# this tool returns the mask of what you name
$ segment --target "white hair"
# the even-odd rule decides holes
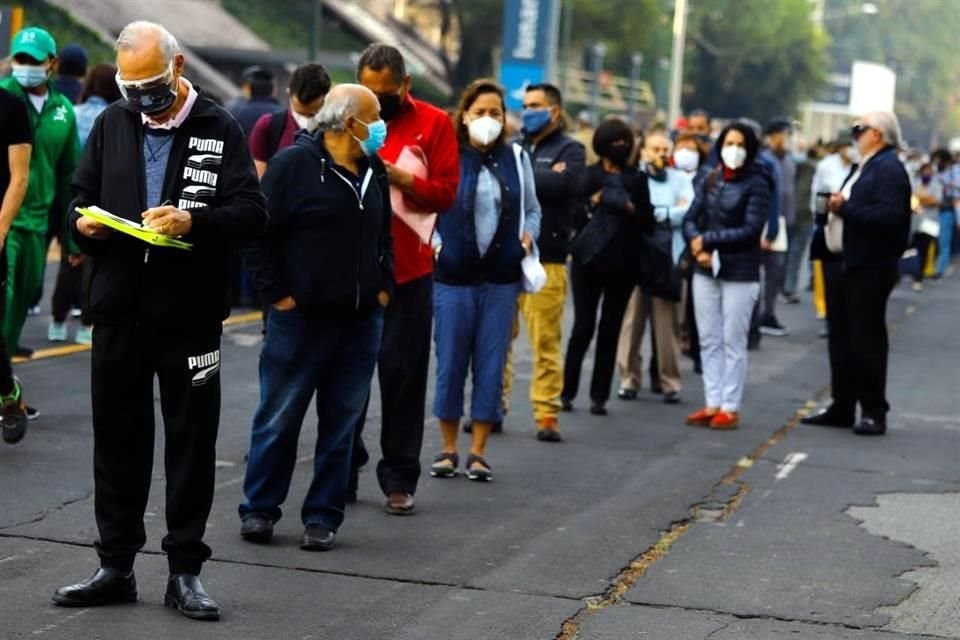
[[[334,87],[326,96],[322,106],[315,119],[319,129],[326,131],[336,132],[345,130],[345,118],[356,115],[360,105],[360,94],[365,93],[376,99],[376,95],[364,86],[353,84],[341,84]]]
[[[862,120],[880,132],[885,143],[896,147],[900,146],[902,139],[901,129],[896,115],[891,112],[878,111],[867,114]]]
[[[180,47],[175,37],[163,26],[157,23],[146,21],[135,21],[125,26],[118,36],[115,47],[117,51],[138,49],[146,38],[153,38],[157,40],[164,62],[168,64],[172,61],[176,54],[180,53]]]

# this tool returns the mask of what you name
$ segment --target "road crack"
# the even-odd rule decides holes
[[[44,520],[55,512],[63,510],[73,504],[87,500],[92,497],[93,493],[92,488],[81,496],[64,502],[41,512],[35,517],[22,521],[13,523],[8,525],[0,526],[0,531],[8,530],[23,526],[40,522]]]

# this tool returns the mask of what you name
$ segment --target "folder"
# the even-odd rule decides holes
[[[434,229],[437,216],[436,212],[427,212],[417,211],[404,197],[404,193],[395,187],[390,187],[391,204],[395,215],[417,234],[423,244],[429,245]],[[428,177],[427,159],[422,149],[418,146],[404,146],[395,164],[399,168],[423,179]]]
[[[161,234],[150,228],[114,214],[95,206],[89,207],[79,207],[75,209],[79,214],[92,219],[114,230],[155,246],[179,249],[189,251],[193,249],[193,244]]]

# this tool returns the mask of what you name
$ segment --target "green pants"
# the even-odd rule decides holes
[[[6,295],[6,313],[3,318],[3,335],[11,355],[17,349],[22,330],[27,318],[28,310],[41,287],[44,272],[46,244],[45,235],[16,228],[11,228],[6,239],[6,252],[8,263],[8,273]]]

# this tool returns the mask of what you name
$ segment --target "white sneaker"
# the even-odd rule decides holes
[[[52,342],[65,342],[67,339],[67,327],[66,323],[59,323],[51,322],[48,328],[48,340]]]

